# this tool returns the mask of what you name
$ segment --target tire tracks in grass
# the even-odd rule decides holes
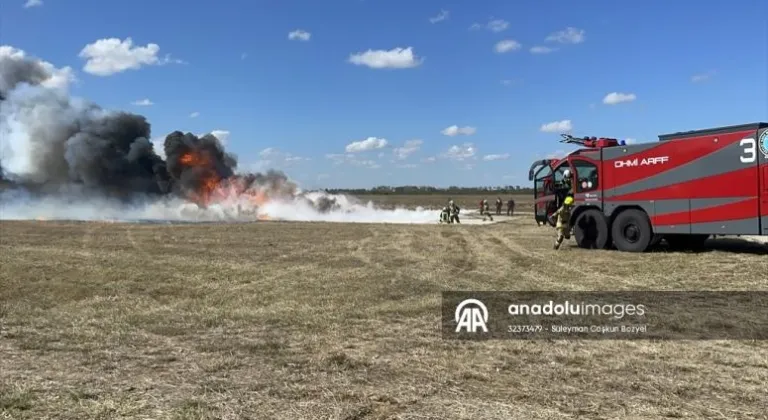
[[[526,248],[508,235],[502,236],[500,232],[496,231],[492,233],[492,241],[496,242],[505,247],[510,251],[540,262],[541,269],[545,271],[547,267],[554,266],[558,267],[558,271],[561,271],[563,276],[572,277],[574,273],[584,278],[591,279],[600,279],[600,284],[625,284],[626,282],[620,277],[604,274],[597,271],[587,271],[580,268],[572,262],[576,258],[569,258],[569,262],[562,261],[553,254],[549,255]]]

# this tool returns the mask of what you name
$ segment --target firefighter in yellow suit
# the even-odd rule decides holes
[[[553,249],[558,250],[564,239],[570,239],[570,226],[571,210],[573,202],[573,196],[567,196],[562,205],[556,212],[552,214],[552,217],[556,217],[556,237]]]

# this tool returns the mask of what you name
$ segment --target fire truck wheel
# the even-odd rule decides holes
[[[580,248],[595,249],[604,249],[610,244],[609,235],[609,230],[606,219],[603,213],[594,209],[589,209],[579,214],[576,219],[573,225],[573,229],[576,243]]]
[[[618,250],[628,252],[643,252],[647,249],[653,238],[653,233],[647,215],[642,211],[634,209],[628,209],[620,213],[615,219],[612,225],[612,236],[614,244]]]

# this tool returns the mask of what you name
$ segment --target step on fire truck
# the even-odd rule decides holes
[[[643,252],[665,239],[670,247],[681,249],[699,247],[712,235],[768,235],[768,122],[756,123],[660,135],[658,142],[631,144],[613,138],[575,137],[563,133],[561,142],[583,146],[562,159],[535,161],[529,170],[529,180],[534,182],[535,218],[538,223],[552,223],[551,216],[568,194],[574,197],[571,223],[577,245],[582,248],[605,249],[614,246],[620,251]],[[570,183],[563,178],[566,168],[570,173]]]

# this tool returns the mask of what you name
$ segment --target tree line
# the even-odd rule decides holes
[[[365,189],[325,189],[328,193],[335,194],[364,195],[362,194],[375,195],[406,195],[410,194],[417,195],[426,195],[433,194],[438,195],[442,194],[461,195],[467,195],[486,194],[490,193],[497,194],[532,194],[534,189],[518,186],[510,186],[484,187],[464,187],[452,186],[445,188],[441,188],[429,186],[381,186]]]

